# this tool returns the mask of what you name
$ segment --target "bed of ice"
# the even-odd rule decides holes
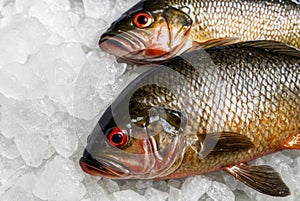
[[[220,171],[179,180],[161,181],[116,181],[90,176],[82,172],[78,162],[83,150],[87,136],[104,110],[127,83],[139,73],[131,71],[132,67],[124,64],[117,64],[114,58],[101,51],[97,46],[99,37],[113,20],[138,0],[0,0],[0,201],[35,201],[46,200],[69,201],[100,201],[137,201],[141,200],[164,201],[184,200],[188,201],[207,200],[224,200],[228,201],[239,200],[255,200],[259,201],[276,200],[300,200],[300,161],[299,152],[294,151],[277,153],[258,159],[253,163],[260,164],[269,164],[276,168],[291,189],[292,195],[284,199],[270,197],[261,194],[236,181],[232,176]]]

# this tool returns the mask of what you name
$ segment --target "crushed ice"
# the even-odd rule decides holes
[[[108,28],[109,24],[138,0],[0,0],[0,200],[7,201],[38,201],[42,200],[83,201],[102,200],[125,201],[152,200],[150,201],[196,200],[275,200],[277,199],[263,195],[247,187],[222,171],[183,179],[166,181],[116,181],[89,176],[83,173],[78,164],[87,137],[100,115],[124,86],[138,74],[125,70],[129,67],[124,64],[117,64],[114,58],[101,51],[98,47],[99,36]],[[292,191],[292,195],[284,200],[300,200],[300,160],[299,153],[285,151],[258,159],[255,164],[270,164],[278,170]]]

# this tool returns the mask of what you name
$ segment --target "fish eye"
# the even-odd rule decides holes
[[[152,24],[153,20],[152,16],[150,14],[143,12],[139,12],[141,13],[137,13],[134,17],[133,21],[134,25],[138,27],[139,28],[146,28],[150,26]]]
[[[115,147],[121,148],[125,146],[127,144],[128,138],[127,134],[122,130],[121,129],[116,127],[116,128],[113,129],[108,133],[107,138],[111,145],[113,145]]]

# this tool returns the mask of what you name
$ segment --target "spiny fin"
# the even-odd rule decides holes
[[[254,147],[253,143],[247,136],[239,134],[240,133],[230,132],[217,132],[215,133],[211,133],[204,135],[203,135],[198,136],[203,139],[200,139],[200,140],[202,148],[201,147],[200,153],[199,153],[201,157],[207,156],[209,154],[213,154],[217,152],[231,152],[247,150]]]
[[[236,37],[229,37],[227,38],[220,38],[208,40],[203,42],[193,41],[193,47],[188,50],[189,52],[192,51],[197,50],[199,48],[205,48],[205,49],[219,46],[223,46],[228,45],[235,44],[241,41],[240,40],[240,39]]]
[[[241,46],[245,46],[254,47],[267,50],[275,53],[279,53],[288,55],[298,57],[300,58],[300,50],[296,48],[285,43],[280,42],[276,41],[268,40],[258,40],[256,41],[250,41],[237,43],[236,45]]]
[[[237,179],[243,183],[262,193],[269,195],[274,196],[284,197],[290,195],[290,191],[286,184],[283,181],[278,173],[271,167],[267,165],[255,166],[250,166],[243,163],[241,163],[241,164],[230,167],[223,168],[225,169],[225,170]]]
[[[288,149],[300,149],[300,133],[299,133],[295,135],[290,138],[287,142],[288,143],[285,143],[284,147]]]

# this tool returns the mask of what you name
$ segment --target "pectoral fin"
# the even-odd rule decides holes
[[[239,41],[240,43],[240,39],[236,37],[229,37],[227,38],[221,38],[213,39],[201,42],[197,41],[193,41],[193,45],[192,49],[188,50],[191,51],[196,50],[198,47],[203,48],[209,48],[213,47],[229,45],[238,43]]]
[[[298,134],[297,134],[291,137],[288,141],[284,146],[285,148],[290,149],[300,149],[300,133]]]
[[[233,152],[238,151],[247,150],[254,147],[254,145],[252,141],[246,136],[235,132],[218,132],[214,133],[210,133],[205,135],[201,135],[198,137],[203,139],[200,139],[201,145],[200,157],[204,157],[208,155],[209,154],[213,154],[223,152]]]
[[[268,195],[275,196],[284,197],[290,195],[290,191],[286,184],[283,181],[278,173],[271,167],[266,165],[256,166],[251,166],[241,163],[241,164],[230,167],[223,168],[225,169],[225,170],[236,178],[243,183],[251,187],[260,192]]]

